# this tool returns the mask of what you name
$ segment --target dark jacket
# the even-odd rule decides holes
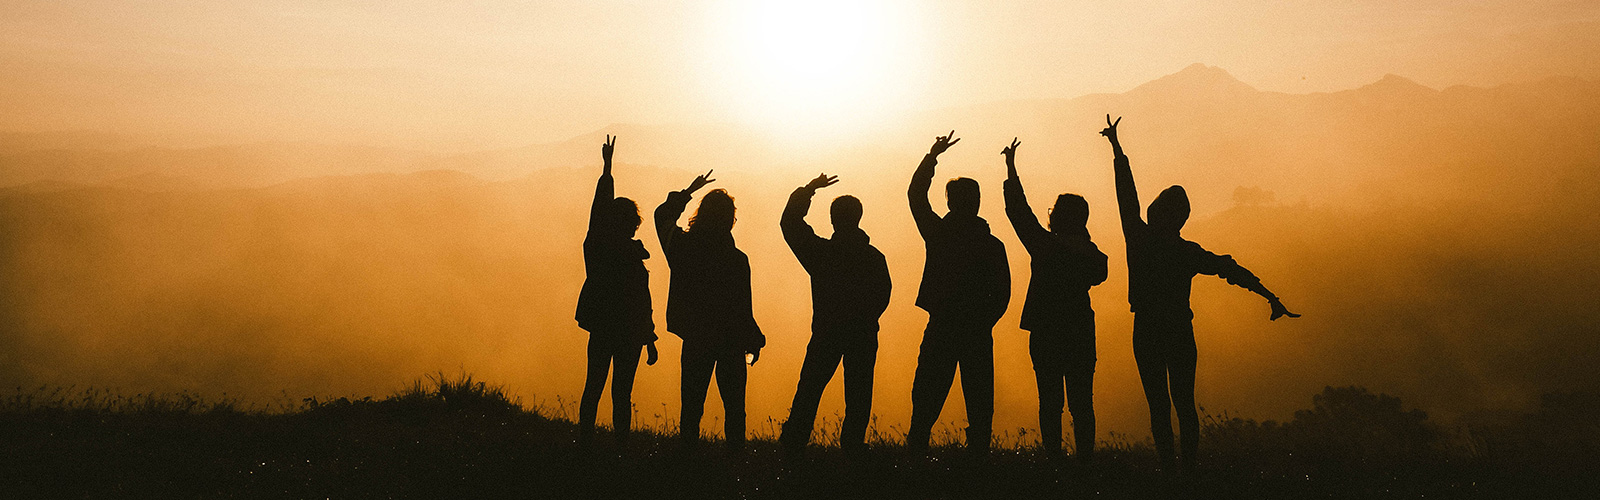
[[[603,226],[603,212],[614,197],[614,180],[608,173],[599,179],[591,209],[590,223],[583,247],[586,278],[580,293],[576,315],[580,327],[594,335],[610,336],[609,340],[637,342],[642,345],[657,339],[654,329],[648,272],[643,261],[651,256],[640,241],[619,233],[609,232]]]
[[[1190,302],[1191,282],[1196,273],[1223,277],[1229,283],[1263,295],[1270,295],[1262,286],[1259,279],[1229,256],[1214,254],[1174,233],[1162,234],[1150,228],[1140,215],[1141,208],[1128,159],[1124,154],[1115,158],[1115,179],[1120,216],[1126,243],[1129,274],[1129,300],[1132,312],[1154,314],[1185,320],[1193,318]]]
[[[942,315],[991,326],[998,321],[1008,307],[1010,292],[1009,268],[1003,244],[991,234],[987,222],[978,216],[951,213],[942,218],[934,213],[928,199],[936,157],[927,155],[914,175],[908,193],[912,215],[925,242],[926,260],[916,305],[934,315]]]
[[[861,337],[874,338],[879,329],[879,318],[888,306],[892,284],[885,258],[870,242],[868,235],[858,228],[842,232],[836,231],[831,239],[820,238],[804,219],[810,208],[813,190],[800,188],[792,194],[782,215],[780,226],[786,241],[811,278],[811,292],[813,309],[812,330],[816,338],[836,338],[842,340],[857,340]]]
[[[684,230],[676,224],[692,196],[681,191],[671,193],[654,213],[656,229],[671,271],[666,317],[668,330],[689,342],[705,342],[736,349],[754,350],[765,346],[765,338],[753,317],[752,307],[751,272],[747,256],[735,246],[731,233],[725,232],[698,233]]]
[[[1092,333],[1094,313],[1090,304],[1089,289],[1105,281],[1107,274],[1107,258],[1091,240],[1086,230],[1067,234],[1054,233],[1042,227],[1029,205],[1019,179],[1008,179],[1004,185],[1005,207],[1008,218],[1031,258],[1031,276],[1019,327],[1031,331],[1056,330],[1089,326]]]

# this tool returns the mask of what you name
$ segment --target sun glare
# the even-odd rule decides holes
[[[863,121],[894,107],[896,91],[903,89],[909,56],[907,9],[896,9],[897,4],[878,1],[787,1],[739,2],[720,17],[727,22],[716,42],[721,97],[741,119],[790,126],[830,125],[842,126]]]

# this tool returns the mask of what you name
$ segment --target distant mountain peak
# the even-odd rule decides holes
[[[1256,92],[1255,88],[1239,80],[1220,67],[1206,65],[1202,63],[1194,63],[1177,72],[1143,84],[1133,89],[1128,93],[1199,93],[1209,95],[1220,93],[1249,93]]]
[[[1431,93],[1438,92],[1437,90],[1420,84],[1410,79],[1390,73],[1385,75],[1377,81],[1362,87],[1356,90],[1377,91],[1388,92],[1392,93],[1397,92],[1422,92]]]

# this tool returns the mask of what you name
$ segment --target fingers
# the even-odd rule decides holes
[[[1122,118],[1122,117],[1119,116],[1114,123],[1111,124],[1113,128],[1114,127],[1117,126]]]
[[[1108,127],[1113,126],[1113,124],[1111,118],[1109,114],[1106,114],[1105,116]]]

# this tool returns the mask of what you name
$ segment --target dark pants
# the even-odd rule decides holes
[[[1096,361],[1094,333],[1092,323],[1086,333],[1082,329],[1035,331],[1030,335],[1030,353],[1034,366],[1039,394],[1039,414],[1042,446],[1048,454],[1058,454],[1062,443],[1062,412],[1064,403],[1070,409],[1073,425],[1076,455],[1087,460],[1093,453],[1095,438],[1095,420],[1092,398],[1094,369]]]
[[[680,436],[686,441],[693,442],[699,438],[701,421],[711,377],[715,373],[717,384],[725,411],[725,430],[726,442],[731,446],[742,446],[745,440],[745,396],[747,377],[744,350],[704,342],[686,341],[683,345],[682,356]]]
[[[876,333],[867,338],[843,340],[813,337],[807,349],[790,415],[783,427],[781,440],[784,446],[793,449],[803,448],[809,442],[822,394],[842,362],[844,369],[846,413],[840,436],[841,448],[856,448],[864,445],[866,429],[870,421],[877,347]]]
[[[1199,420],[1194,397],[1197,351],[1191,319],[1146,314],[1135,314],[1133,341],[1135,358],[1150,411],[1152,434],[1157,452],[1164,465],[1170,465],[1174,456],[1171,414],[1174,407],[1177,413],[1183,459],[1186,464],[1192,465],[1197,455],[1199,435]]]
[[[975,324],[969,321],[954,321],[935,315],[930,318],[920,349],[912,390],[912,418],[907,434],[907,447],[916,450],[928,447],[932,428],[941,413],[956,374],[960,370],[968,422],[966,431],[968,450],[982,452],[989,448],[992,431],[994,388],[994,373],[992,324]]]
[[[611,340],[601,335],[591,335],[587,350],[587,375],[579,409],[579,425],[581,435],[586,438],[593,433],[599,403],[609,372],[613,372],[612,383],[613,428],[619,441],[626,440],[630,432],[632,411],[631,394],[641,351],[643,346],[635,342]]]

